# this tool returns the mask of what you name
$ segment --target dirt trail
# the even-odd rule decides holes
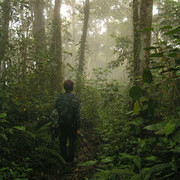
[[[96,159],[96,154],[94,149],[95,149],[94,143],[94,139],[92,139],[92,137],[86,139],[78,138],[77,145],[77,147],[75,157],[75,161],[72,163],[68,163],[63,166],[60,173],[61,175],[58,180],[85,180],[91,177],[96,171],[95,165],[89,166],[84,166],[82,167],[77,165],[79,164],[88,161],[92,161]]]

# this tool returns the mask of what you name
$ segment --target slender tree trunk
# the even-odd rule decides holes
[[[133,19],[134,35],[134,44],[133,42],[134,46],[133,50],[134,66],[134,76],[136,77],[138,74],[137,69],[138,69],[139,53],[139,46],[138,48],[140,41],[139,42],[140,38],[139,40],[140,33],[139,31],[140,27],[140,23],[139,10],[139,0],[133,0]]]
[[[22,66],[22,93],[23,97],[25,97],[26,87],[26,83],[27,79],[26,81],[27,66],[27,45],[26,38],[22,37],[22,47],[20,49],[21,56]]]
[[[48,5],[46,7],[47,14],[47,18],[50,19],[52,18],[53,14],[52,1],[49,1]]]
[[[140,76],[142,75],[145,68],[148,67],[150,51],[144,49],[150,47],[151,43],[151,36],[152,18],[153,0],[143,1],[145,0],[133,0],[133,16],[134,36],[134,73],[136,78],[136,76]]]
[[[72,0],[72,59],[74,62],[76,55],[76,50],[75,52],[76,48],[75,50],[76,36],[75,21],[75,0]]]
[[[77,92],[80,96],[81,92],[82,78],[84,70],[85,62],[85,46],[87,34],[88,25],[89,15],[89,0],[86,0],[84,10],[84,17],[83,32],[81,37],[80,52],[79,63],[77,77]]]
[[[56,68],[52,71],[51,84],[51,88],[53,94],[56,90],[57,92],[62,90],[63,73],[62,72],[62,46],[61,29],[61,19],[60,12],[61,4],[61,0],[55,0],[54,15],[54,22],[53,20],[54,29],[51,48],[52,57],[53,55],[52,62],[53,60],[56,64]]]
[[[96,41],[94,45],[93,56],[93,60],[96,64],[98,58],[99,46],[99,42]],[[95,33],[94,31],[95,35],[95,39],[98,38],[98,32],[96,23],[95,23],[94,27]]]
[[[5,1],[1,4],[2,10],[2,30],[0,36],[0,74],[2,77],[3,71],[5,68],[5,64],[4,59],[8,43],[9,39],[8,35],[9,29],[10,12],[10,0],[3,0]]]

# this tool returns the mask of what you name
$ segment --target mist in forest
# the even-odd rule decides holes
[[[120,47],[118,47],[117,37],[121,37],[125,43],[132,43],[132,14],[130,5],[131,1],[116,1],[112,2],[100,1],[91,1],[89,9],[90,9],[88,23],[87,36],[85,44],[86,48],[84,58],[84,73],[87,79],[95,79],[97,71],[104,71],[109,72],[106,78],[110,80],[115,79],[123,83],[129,81],[127,68],[130,54],[132,53],[132,45],[127,45]],[[33,47],[38,48],[36,54],[38,57],[41,53],[43,58],[44,58],[41,50],[46,51],[43,55],[47,54],[46,49],[51,52],[53,31],[54,21],[55,11],[54,13],[55,5],[55,0],[45,2],[25,1],[21,2],[15,1],[11,2],[11,6],[16,6],[16,9],[12,8],[8,17],[6,16],[9,25],[6,29],[6,33],[9,29],[8,35],[9,39],[13,43],[20,38],[23,38],[30,41],[34,37],[34,42]],[[67,79],[73,77],[78,65],[79,51],[83,27],[83,8],[86,2],[78,0],[80,1],[62,1],[61,4],[58,8],[56,13],[60,15],[59,20],[61,23],[61,33],[62,57],[64,76],[63,74],[63,79]],[[24,58],[29,59],[26,63],[34,68],[38,69],[37,64],[36,56],[34,57],[30,56]],[[11,63],[17,63],[16,58],[12,54]],[[123,55],[123,52],[126,52],[127,56]],[[49,62],[48,55],[47,56],[47,62]],[[8,0],[7,5],[8,7]]]
[[[126,1],[126,6],[122,7],[121,3],[117,1],[115,5],[113,2],[109,10],[108,2],[93,2],[90,8],[90,12],[89,25],[87,35],[87,40],[86,44],[87,48],[87,53],[85,59],[85,72],[88,79],[96,78],[95,72],[100,71],[109,71],[107,76],[108,80],[116,79],[123,84],[126,82],[128,85],[128,72],[127,68],[128,62],[128,57],[119,57],[119,52],[123,52],[122,48],[118,49],[116,39],[120,34],[123,39],[128,38],[130,42],[132,39],[132,14],[131,14],[129,5]],[[75,27],[74,39],[76,46],[80,40],[80,37],[78,32],[78,28],[82,29],[83,23],[79,22],[80,20],[78,16],[78,9],[76,9],[76,16],[75,18],[77,22]],[[61,10],[61,14],[64,19],[68,19],[71,24],[72,20],[72,9],[70,5],[64,5]],[[116,8],[121,8],[124,13],[118,13]],[[82,1],[77,1],[77,7],[82,5]],[[129,54],[132,52],[132,47],[127,47]],[[70,57],[68,60],[72,65],[74,59]],[[101,13],[101,8],[103,10]],[[71,29],[70,33],[73,31]],[[101,3],[101,7],[99,6]],[[121,61],[120,59],[124,59]]]
[[[35,179],[54,180],[141,180],[178,180],[180,169],[180,70],[180,0],[174,0],[0,0],[0,180],[22,179],[27,180]]]

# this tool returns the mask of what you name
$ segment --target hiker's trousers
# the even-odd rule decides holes
[[[68,162],[73,162],[74,158],[75,147],[75,143],[77,134],[75,129],[70,126],[65,125],[60,127],[60,147],[61,155],[67,163]]]

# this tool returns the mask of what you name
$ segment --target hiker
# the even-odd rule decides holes
[[[69,80],[64,81],[64,85],[65,93],[63,94],[58,95],[58,96],[56,100],[55,107],[57,110],[59,117],[60,138],[60,148],[61,154],[65,161],[68,162],[73,162],[74,160],[75,142],[77,134],[80,134],[80,102],[78,98],[78,97],[73,94],[72,93],[74,85],[73,81]],[[67,148],[67,139],[69,139],[69,148]]]

